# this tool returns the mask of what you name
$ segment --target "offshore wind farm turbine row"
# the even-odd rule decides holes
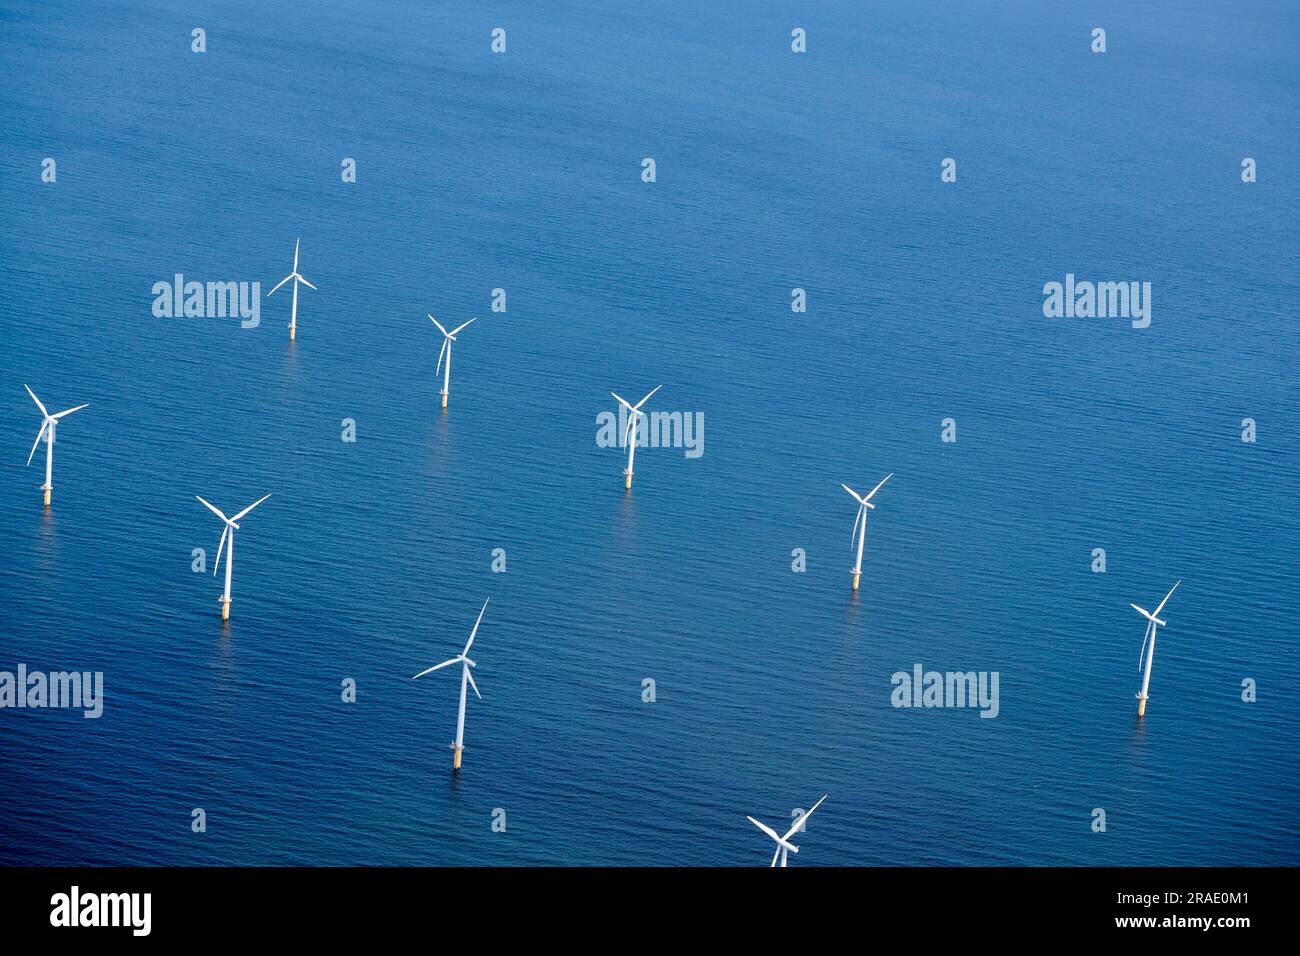
[[[460,664],[460,688],[455,736],[451,745],[453,773],[461,770],[468,690],[472,689],[478,700],[483,700],[472,672],[477,662],[469,656],[490,599],[485,600],[462,651],[454,657],[415,674],[412,681],[441,669]],[[222,622],[229,621],[232,590],[235,532],[241,529],[240,521],[270,497],[269,493],[230,517],[202,496],[194,496],[224,523],[213,573],[220,573],[224,555],[225,585],[219,597]],[[858,504],[851,535],[851,549],[857,556],[851,569],[853,593],[858,593],[862,574],[868,513],[876,508],[873,498],[894,475],[891,471],[863,496],[844,483],[842,487]],[[1166,625],[1160,615],[1181,581],[1177,582],[1152,613],[1135,604],[1131,605],[1148,620],[1138,667],[1145,668],[1139,694],[1138,718],[1145,716],[1158,627]],[[42,439],[46,442],[46,475],[43,487],[45,508],[51,505],[53,450],[58,420],[89,406],[85,404],[51,414],[29,386],[23,385],[42,414],[41,425],[29,455],[29,466]],[[634,404],[614,392],[610,393],[627,412],[627,422],[622,437],[627,449],[624,490],[630,494],[634,473],[634,460],[643,421],[649,417],[643,406],[663,387],[661,383]],[[427,316],[443,336],[434,374],[442,373],[441,406],[444,411],[449,403],[452,350],[459,334],[478,319],[474,318],[448,331],[431,313]],[[788,866],[788,854],[800,852],[791,839],[804,829],[808,819],[826,799],[825,795],[783,835],[751,816],[747,818],[776,843],[770,866]],[[296,341],[298,285],[319,290],[298,271],[300,242],[295,242],[293,270],[267,293],[268,297],[292,281],[290,341]]]
[[[31,388],[24,383],[24,388],[42,414],[41,424],[27,461],[29,467],[42,440],[46,441],[46,474],[43,488],[44,508],[50,508],[53,484],[53,449],[58,422],[63,418],[90,405],[86,403],[51,414]],[[223,552],[226,558],[225,586],[219,598],[222,605],[222,621],[229,620],[233,566],[234,531],[239,529],[238,521],[267,499],[268,494],[231,518],[200,496],[195,497],[225,522],[213,574],[218,572]],[[1139,701],[1138,716],[1144,718],[1147,701],[1158,627],[1167,623],[1158,617],[1182,580],[1179,580],[1152,613],[1135,604],[1130,605],[1148,620],[1139,661],[1139,669],[1145,668],[1141,689],[1137,695]],[[841,486],[859,505],[852,530],[851,547],[856,549],[856,561],[851,569],[853,592],[859,591],[868,512],[875,509],[872,499],[893,476],[892,471],[865,495],[860,495],[846,484]],[[625,489],[631,489],[639,420],[647,414],[641,408],[663,385],[654,388],[634,406],[616,393],[610,394],[628,410],[629,416],[625,437],[628,450]],[[456,335],[475,320],[471,320],[448,332],[432,315],[428,316],[444,335],[443,351],[440,355],[439,366],[446,360],[442,397],[444,408],[449,394],[450,352]],[[459,767],[462,727],[458,729],[455,764]],[[285,281],[296,276],[297,258],[295,254],[295,270]],[[463,699],[460,720],[463,725]]]

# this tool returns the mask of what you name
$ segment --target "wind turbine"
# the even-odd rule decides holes
[[[656,387],[634,406],[629,403],[616,393],[611,392],[612,396],[628,410],[629,420],[625,435],[625,442],[628,448],[628,461],[625,473],[625,489],[630,490],[632,484],[634,455],[637,441],[637,426],[639,417],[645,417],[645,413],[639,410],[646,401],[662,387],[661,385]]]
[[[231,598],[231,585],[233,558],[233,532],[239,528],[238,521],[272,495],[268,494],[232,517],[228,517],[208,501],[196,495],[197,499],[221,519],[225,523],[213,572],[215,577],[220,565],[222,550],[225,549],[226,556],[224,592],[219,599],[222,604],[222,621],[228,621]]]
[[[1148,612],[1135,604],[1130,605],[1146,618],[1148,623],[1142,649],[1139,656],[1138,670],[1143,670],[1143,652],[1146,652],[1145,669],[1141,691],[1136,695],[1139,701],[1138,716],[1144,717],[1155,649],[1157,628],[1167,623],[1160,619],[1159,615],[1167,602],[1181,582],[1180,578],[1153,612]],[[1146,650],[1149,639],[1149,651]]]
[[[293,271],[267,293],[267,298],[292,278],[294,280],[292,296],[291,322],[289,327],[291,341],[295,340],[296,330],[296,315],[298,296],[298,284],[305,284],[314,291],[318,291],[315,286],[298,273],[299,247],[300,240],[296,240]]]
[[[474,321],[477,317],[472,319],[453,330],[448,332],[431,314],[427,315],[444,335],[444,340],[439,356],[438,369],[443,369],[443,361],[445,356],[444,382],[441,394],[442,398],[441,407],[445,409],[448,401],[451,358],[451,345],[456,339],[456,335]]]
[[[51,504],[52,480],[52,459],[57,421],[62,418],[78,410],[88,407],[87,403],[51,415],[30,388],[24,383],[25,388],[42,413],[43,421],[29,456],[28,467],[43,436],[47,445],[45,483],[42,487],[44,491],[44,507],[49,508]]]
[[[809,811],[801,816],[783,836],[779,835],[772,829],[758,820],[751,816],[747,817],[753,824],[772,838],[777,844],[771,864],[773,868],[778,866],[778,857],[780,867],[787,867],[788,852],[798,853],[798,847],[789,842],[790,838],[796,833],[804,829],[806,821],[826,798],[825,794]]]
[[[485,602],[463,651],[458,656],[426,669],[413,677],[413,680],[447,666],[462,663],[462,673],[456,735],[455,741],[451,745],[453,752],[453,769],[458,771],[461,765],[467,693],[467,684],[472,687],[477,697],[481,700],[481,696],[470,671],[472,667],[476,666],[476,662],[467,656],[474,641],[480,623],[490,598]]]
[[[862,497],[846,485],[841,486],[860,504],[854,524],[853,533],[857,540],[857,556],[855,565],[852,570],[853,576],[852,590],[856,592],[859,588],[862,561],[865,537],[867,510],[874,510],[875,506],[869,502],[879,489],[891,478],[893,473],[889,473],[870,493]]]

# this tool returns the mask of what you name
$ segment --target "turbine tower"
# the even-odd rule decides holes
[[[660,389],[662,385],[656,387],[634,406],[615,393],[611,392],[613,397],[628,410],[629,420],[625,434],[625,440],[628,450],[628,459],[625,473],[625,489],[630,490],[632,484],[634,455],[637,441],[637,427],[639,418],[645,417],[645,413],[640,410],[647,400]]]
[[[31,389],[24,384],[25,388],[42,413],[43,420],[26,465],[30,466],[36,449],[44,437],[46,444],[46,470],[43,500],[44,507],[48,509],[51,505],[52,483],[52,462],[56,428],[58,420],[88,406],[84,404],[54,414],[50,414]]]
[[[463,650],[458,656],[431,667],[413,676],[413,680],[440,669],[458,663],[462,663],[462,670],[456,736],[451,746],[453,753],[453,769],[458,772],[462,763],[463,740],[467,695],[467,684],[472,687],[476,696],[481,700],[481,696],[470,671],[477,664],[468,655],[490,598],[485,601],[469,638]]]
[[[856,562],[852,569],[853,579],[852,588],[854,592],[858,591],[860,578],[865,538],[867,511],[874,510],[875,505],[870,503],[871,499],[882,486],[891,478],[893,473],[889,473],[867,496],[859,496],[854,490],[843,484],[842,487],[859,503],[859,507],[853,529],[852,537],[856,539],[856,549],[857,553]]]
[[[316,287],[298,273],[299,249],[299,240],[295,240],[295,247],[293,271],[267,293],[268,297],[290,280],[294,280],[292,292],[291,322],[289,327],[291,342],[296,338],[296,314],[298,298],[298,284],[303,284],[316,291]]]
[[[1130,605],[1146,618],[1148,623],[1138,664],[1139,670],[1143,670],[1143,655],[1145,651],[1145,668],[1141,690],[1136,695],[1139,701],[1138,712],[1139,719],[1144,717],[1155,649],[1158,626],[1163,626],[1166,622],[1160,619],[1159,615],[1167,602],[1181,582],[1180,578],[1153,612],[1148,612],[1134,603]]]
[[[441,391],[441,407],[445,410],[448,402],[452,344],[456,339],[457,334],[478,318],[476,317],[449,332],[430,313],[428,316],[442,333],[445,337],[439,356],[437,370],[442,370],[444,377],[443,389]],[[445,358],[445,369],[443,364]]]
[[[222,604],[222,622],[228,621],[230,608],[234,542],[234,531],[239,529],[238,521],[271,496],[268,494],[232,517],[228,517],[208,501],[196,495],[197,499],[221,519],[225,523],[213,572],[215,576],[220,567],[223,548],[226,556],[224,590],[219,599]]]

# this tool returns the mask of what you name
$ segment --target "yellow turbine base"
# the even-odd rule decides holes
[[[43,501],[45,509],[51,507],[51,489],[47,487],[44,490]]]
[[[453,748],[454,752],[453,761],[453,769],[458,770],[461,768],[462,752],[462,748]]]
[[[860,576],[860,572],[855,571],[853,575],[852,589],[855,593],[859,590]]]
[[[1139,698],[1138,717],[1144,717],[1147,700],[1146,698]]]
[[[633,475],[630,472],[625,475],[625,489],[630,490],[632,483],[632,479]]]
[[[441,399],[441,407],[445,410],[447,407],[448,401],[448,397],[447,393],[443,393]]]
[[[230,603],[229,601],[222,601],[222,622],[228,621],[229,617]]]
[[[290,337],[291,341],[294,341],[296,334],[296,327],[291,325],[290,330]]]

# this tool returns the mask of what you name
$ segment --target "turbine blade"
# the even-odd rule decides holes
[[[1153,625],[1150,621],[1147,626],[1144,632],[1144,637],[1141,649],[1140,649],[1138,665],[1138,671],[1141,672],[1143,664],[1143,660],[1148,639],[1149,639]]]
[[[1136,605],[1131,603],[1131,606],[1149,620],[1151,620],[1155,617],[1142,608]]]
[[[633,408],[638,411],[642,405],[662,387],[662,384],[653,389]]]
[[[826,798],[825,794],[816,804],[794,823],[789,831],[785,834],[783,839],[788,840],[795,832],[803,827],[806,821],[821,804]]]
[[[48,417],[48,412],[45,407],[30,388],[24,383],[24,387],[33,400],[38,406],[44,416]]]
[[[1167,602],[1181,582],[1180,578],[1170,591],[1155,609],[1152,613],[1152,617],[1158,617],[1161,611]]]
[[[433,666],[413,676],[413,680],[444,667],[460,662],[463,658],[459,657],[454,658]]]
[[[797,847],[792,844],[769,827],[751,816],[747,816],[748,819],[764,832],[774,839],[778,843],[779,847],[783,847],[792,852],[798,853]]]
[[[774,854],[770,868],[776,868],[779,857],[781,850],[781,846],[777,845],[774,850]]]
[[[616,393],[612,392],[610,394],[615,397],[617,401],[629,409],[629,411],[634,411],[633,406],[628,402]]]
[[[298,266],[300,238],[295,240],[294,271],[296,274]]]
[[[216,576],[220,565],[221,556],[227,540],[227,537],[230,532],[230,524],[224,526],[222,535],[220,540],[218,553],[214,565],[213,575]]]
[[[220,510],[200,496],[195,497],[225,522],[229,523],[231,521]]]
[[[864,499],[848,486],[842,483],[841,487],[853,497],[860,504],[864,503]]]
[[[448,333],[452,336],[454,336],[473,322],[477,320],[477,316]]]
[[[856,546],[856,541],[858,533],[858,529],[859,523],[865,519],[865,507],[866,503],[862,502],[857,512],[851,535],[851,544],[850,551],[852,552]]]
[[[246,515],[271,496],[269,493],[268,495],[264,496],[231,518],[231,523],[236,522],[241,518]]]
[[[863,501],[869,501],[880,488],[891,478],[893,473],[890,473],[869,493],[864,497]]]
[[[461,656],[467,655],[474,640],[480,623],[490,599],[486,599],[474,626],[469,639]]]
[[[440,373],[442,361],[449,346],[450,341],[449,337],[445,337],[440,351],[435,373],[436,374]]]
[[[751,816],[747,816],[748,820],[765,833],[779,843],[782,842],[782,838],[772,829],[758,820]]]
[[[268,297],[280,288],[293,277],[294,273],[291,273],[274,286],[267,294]]]
[[[302,276],[298,274],[297,279],[315,291],[318,291],[316,287]]]
[[[90,402],[56,413],[50,417],[57,420],[74,412],[89,407]]]
[[[438,328],[445,336],[448,334],[446,329],[431,314],[427,314],[428,316]]]
[[[49,421],[46,417],[43,421],[31,450],[27,464],[29,467],[36,450],[45,434]]]
[[[473,689],[478,699],[483,700],[471,673],[467,668],[466,673],[469,684]]]

